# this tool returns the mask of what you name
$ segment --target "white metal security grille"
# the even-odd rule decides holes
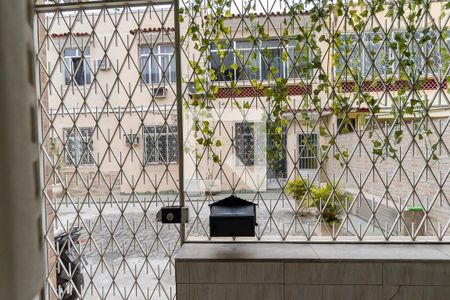
[[[176,36],[172,3],[149,4],[142,1],[116,1],[86,2],[77,1],[69,3],[37,3],[35,23],[39,95],[41,146],[41,162],[44,168],[42,194],[45,201],[46,220],[44,225],[47,251],[47,295],[49,299],[72,297],[87,299],[175,299],[173,254],[180,245],[180,226],[156,224],[155,214],[162,206],[180,204],[177,157],[177,93],[175,73],[176,61],[174,54]],[[84,257],[79,267],[64,265],[65,253],[52,237],[63,233],[73,232],[81,226],[81,245],[69,239],[70,258]],[[68,285],[61,284],[61,269],[70,279]],[[78,283],[79,272],[85,280],[81,288]],[[107,61],[102,68],[97,62]]]
[[[72,256],[84,257],[79,268],[85,282],[81,288],[76,284],[77,270],[64,270],[69,276],[68,292],[82,299],[175,299],[174,254],[182,242],[210,241],[208,220],[209,204],[233,194],[257,203],[257,236],[241,241],[339,242],[421,242],[448,241],[450,221],[449,101],[450,31],[448,8],[444,1],[401,2],[365,1],[358,6],[345,1],[283,0],[271,3],[258,1],[151,1],[145,0],[103,1],[37,1],[35,8],[35,34],[40,142],[45,220],[43,225],[47,252],[47,296],[51,299],[67,296],[56,276],[64,268],[63,253],[55,244],[54,235],[81,230],[81,245],[69,240]],[[170,205],[189,206],[191,219],[188,225],[164,225],[156,222],[155,215],[161,207]],[[421,13],[409,18],[401,14],[421,9]],[[208,26],[222,23],[221,34]],[[280,108],[274,104],[280,97],[285,100]]]

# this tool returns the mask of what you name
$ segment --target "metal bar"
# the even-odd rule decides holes
[[[183,123],[183,99],[182,95],[181,64],[181,41],[180,32],[179,9],[179,0],[174,0],[174,16],[175,38],[176,79],[176,91],[177,113],[177,121],[178,133],[177,137],[178,141],[178,154],[179,188],[179,198],[180,206],[184,207],[185,203],[184,182],[184,146]],[[185,225],[183,222],[180,226],[180,244],[182,245],[185,240]]]
[[[47,13],[59,11],[72,11],[81,10],[109,8],[118,8],[126,6],[129,7],[143,6],[154,5],[172,5],[173,1],[171,0],[119,0],[115,1],[111,0],[100,0],[102,1],[84,2],[64,3],[46,4],[39,4],[35,5],[35,13]]]

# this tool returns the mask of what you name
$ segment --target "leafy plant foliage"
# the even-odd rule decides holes
[[[298,86],[311,87],[308,95],[302,102],[300,114],[305,126],[320,133],[328,142],[321,147],[323,160],[331,155],[344,166],[350,158],[350,152],[342,144],[337,151],[330,151],[336,145],[336,133],[316,118],[312,118],[307,111],[314,110],[320,117],[328,107],[339,120],[343,129],[347,128],[350,121],[349,113],[362,107],[368,111],[362,119],[366,125],[363,129],[371,137],[373,158],[399,160],[398,148],[405,134],[424,141],[427,148],[427,160],[437,159],[436,150],[439,142],[431,138],[433,131],[428,112],[434,103],[421,91],[425,77],[431,73],[439,83],[443,80],[435,75],[440,72],[443,78],[448,67],[449,48],[445,46],[437,48],[438,42],[447,39],[447,29],[437,24],[429,15],[431,0],[397,1],[376,0],[372,1],[358,1],[300,0],[284,6],[282,10],[284,29],[277,35],[282,49],[281,61],[301,66]],[[204,93],[200,96],[195,96],[186,104],[194,111],[199,113],[194,121],[194,129],[198,144],[211,150],[214,162],[221,162],[216,150],[221,144],[214,135],[213,124],[201,120],[201,111],[207,109],[216,99],[218,80],[229,79],[228,85],[235,93],[239,93],[239,75],[230,75],[244,72],[252,87],[264,96],[267,106],[267,134],[272,138],[275,149],[268,149],[268,159],[275,155],[276,147],[282,147],[282,131],[288,122],[283,115],[284,111],[294,110],[288,91],[289,76],[280,76],[284,71],[274,64],[266,70],[267,76],[250,76],[258,73],[262,67],[256,63],[256,53],[267,59],[273,54],[264,43],[272,37],[265,20],[259,20],[255,9],[258,1],[251,0],[242,2],[240,14],[251,25],[243,26],[249,47],[254,51],[247,52],[233,48],[234,34],[226,19],[231,17],[235,2],[228,0],[195,0],[190,8],[182,13],[181,21],[190,20],[187,36],[193,43],[193,48],[198,51],[198,58],[189,62],[192,69],[195,87]],[[382,110],[382,98],[366,90],[367,83],[381,86],[385,91],[396,85],[397,90],[389,100],[390,114],[393,121],[390,127],[380,133],[372,128],[381,128],[378,117]],[[232,51],[238,63],[233,63],[227,68],[224,64],[219,68],[211,68],[213,46],[218,59],[224,59]],[[252,108],[252,103],[233,100],[233,105],[244,111]],[[351,93],[343,91],[343,84],[352,82],[354,87]],[[442,2],[442,20],[450,7],[448,3]],[[417,120],[412,131],[404,124],[409,120]],[[381,20],[389,20],[389,25],[382,24]],[[290,44],[295,51],[287,51]],[[396,23],[404,25],[395,28]]]

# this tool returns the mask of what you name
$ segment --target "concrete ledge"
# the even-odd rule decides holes
[[[438,244],[419,245],[407,244],[402,245],[382,244],[293,244],[271,243],[189,243],[183,245],[176,255],[175,264],[177,287],[177,300],[188,299],[196,300],[207,299],[247,299],[388,299],[447,299],[450,291],[450,245]]]
[[[313,244],[259,243],[185,243],[179,250],[175,258],[177,262],[188,261],[299,261],[340,261],[344,260],[349,261],[394,261],[398,262],[403,261],[425,262],[436,261],[450,261],[450,245],[446,244]]]

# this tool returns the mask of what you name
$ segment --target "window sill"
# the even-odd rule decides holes
[[[149,89],[153,89],[164,88],[168,91],[171,90],[167,87],[171,86],[175,86],[176,84],[176,82],[168,82],[162,83],[160,84],[159,82],[155,83],[148,83],[140,81],[139,84],[140,87],[146,87]],[[175,88],[174,89],[175,91]]]
[[[146,163],[145,165],[146,167],[155,166],[165,166],[167,165],[163,162],[159,163],[161,162],[149,162],[151,163]],[[177,162],[172,162],[168,164],[166,164],[170,166],[171,165],[177,165]]]
[[[246,164],[238,162],[236,162],[235,165],[237,167],[249,167],[247,168],[251,167],[255,167],[257,165],[253,164]]]
[[[96,165],[81,165],[77,166],[77,168],[78,170],[86,172],[94,172],[98,169]],[[73,165],[66,165],[62,167],[61,168],[58,172],[63,173],[73,172],[75,170],[75,166]]]
[[[79,85],[77,85],[77,86],[74,84],[64,84],[65,87],[71,87],[76,88],[78,86],[78,88],[82,89],[84,88],[89,89],[91,87],[92,83],[89,84]]]
[[[207,242],[203,243],[192,243],[186,242],[177,253],[176,261],[180,262],[199,261],[217,261],[240,260],[244,261],[253,260],[308,261],[372,261],[412,261],[416,262],[423,261],[450,261],[450,245],[440,244],[418,244],[410,243],[406,244],[384,243],[375,243],[371,244],[365,243],[339,243],[304,243],[300,244],[296,243],[246,243],[242,242],[216,243]]]

